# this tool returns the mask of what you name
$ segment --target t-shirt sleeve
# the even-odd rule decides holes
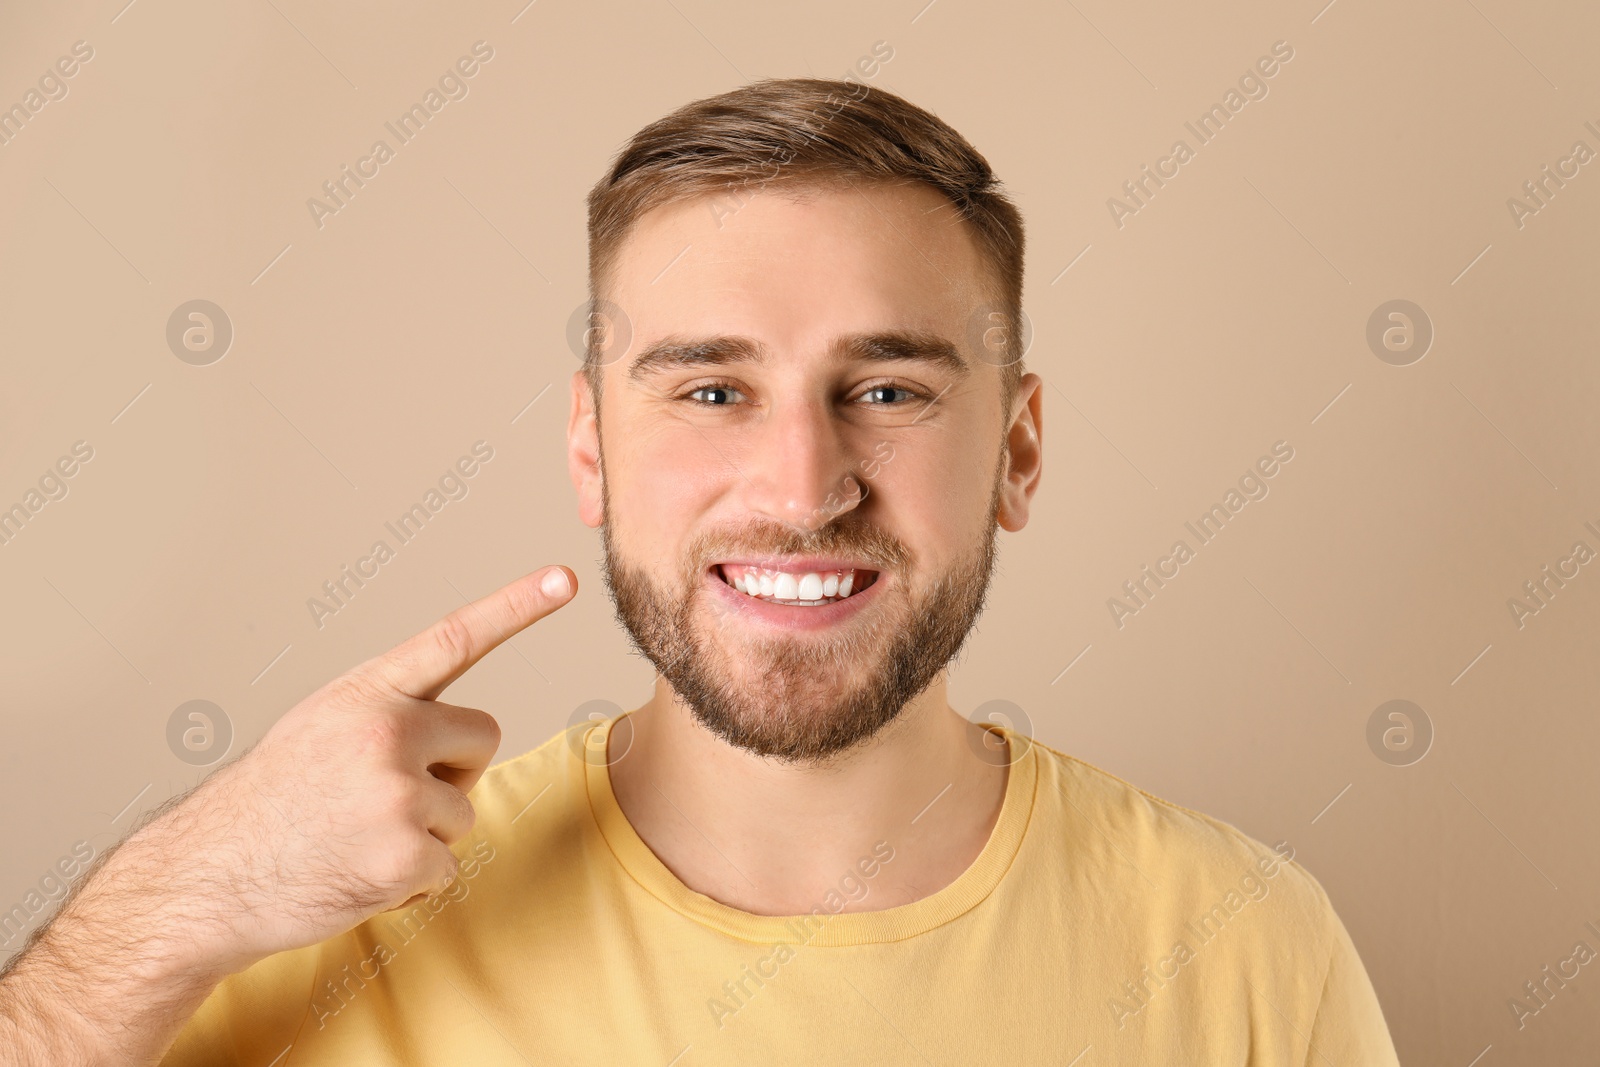
[[[1324,893],[1325,912],[1331,945],[1328,965],[1304,1063],[1306,1067],[1342,1067],[1347,1064],[1368,1067],[1398,1067],[1398,1058],[1375,990],[1348,932]]]
[[[162,1060],[161,1067],[236,1067],[262,1067],[280,1062],[277,1058],[292,1045],[301,1029],[312,1016],[312,1002],[322,947],[317,945],[273,955],[223,980],[187,1022]]]

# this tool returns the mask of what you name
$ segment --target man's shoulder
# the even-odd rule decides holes
[[[1035,818],[1028,831],[1039,847],[1032,859],[1031,904],[1070,937],[1086,937],[1095,943],[1091,955],[1128,977],[1111,995],[1110,1008],[1118,1031],[1161,1016],[1144,1012],[1177,1012],[1197,1029],[1228,1018],[1247,1028],[1247,1046],[1286,1044],[1295,1051],[1291,1062],[1396,1063],[1382,1012],[1353,943],[1318,880],[1296,861],[1294,843],[1283,839],[1270,847],[1229,823],[1159,797],[1081,759],[1038,744]],[[1187,981],[1180,976],[1195,967],[1228,980]],[[1302,1052],[1309,1040],[1322,1056]]]
[[[1206,911],[1216,902],[1232,907],[1276,897],[1273,910],[1283,919],[1306,929],[1324,930],[1333,909],[1322,886],[1295,858],[1294,842],[1284,839],[1268,845],[1227,822],[1153,794],[1100,767],[1035,741],[1039,756],[1038,803],[1057,818],[1046,820],[1057,840],[1045,842],[1070,864],[1091,861],[1091,867],[1119,873],[1130,888],[1157,891],[1143,896],[1159,898],[1180,909]]]

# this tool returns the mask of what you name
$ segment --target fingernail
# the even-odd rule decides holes
[[[570,590],[569,581],[564,571],[559,568],[554,568],[545,575],[541,582],[541,588],[544,593],[553,597],[559,597],[567,595]]]

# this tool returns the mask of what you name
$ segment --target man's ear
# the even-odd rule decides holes
[[[571,381],[571,408],[568,431],[569,474],[577,491],[579,517],[588,527],[597,528],[602,524],[602,478],[598,425],[593,396],[585,372],[581,369],[573,374]]]
[[[1004,473],[997,518],[999,525],[1010,533],[1021,530],[1027,524],[1031,499],[1037,489],[1042,471],[1042,379],[1036,374],[1030,373],[1023,376],[1018,387],[1012,422],[1007,434],[1008,458]]]

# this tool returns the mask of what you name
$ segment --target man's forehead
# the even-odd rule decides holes
[[[647,302],[707,284],[733,288],[800,282],[819,288],[831,287],[912,284],[925,291],[931,284],[954,293],[982,284],[986,267],[969,224],[961,220],[948,200],[932,188],[916,183],[875,183],[836,188],[775,187],[739,189],[693,197],[647,211],[633,225],[618,250],[610,285],[613,294]]]
[[[946,360],[973,308],[983,300],[986,268],[968,228],[941,195],[926,186],[862,186],[852,189],[804,191],[801,199],[769,191],[751,192],[731,215],[714,216],[715,198],[702,197],[657,208],[642,217],[620,249],[608,297],[630,320],[634,340],[627,363],[658,346],[676,346],[679,356],[695,344],[716,340],[720,359],[744,338],[743,360],[756,361],[766,348],[827,350],[828,355],[867,358],[877,351],[897,356],[912,350]]]

